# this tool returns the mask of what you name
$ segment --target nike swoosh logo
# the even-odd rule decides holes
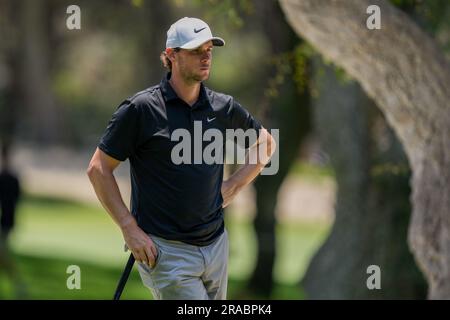
[[[207,118],[207,122],[210,122],[216,119],[216,117],[211,118],[211,120],[208,116]]]
[[[203,30],[207,28],[206,27],[202,27],[204,28],[198,29],[198,30],[194,28],[194,32],[197,33],[198,33]]]

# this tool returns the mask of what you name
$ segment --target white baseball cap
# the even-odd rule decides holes
[[[201,20],[196,18],[185,17],[173,23],[167,32],[166,48],[171,48],[194,49],[211,40],[214,46],[223,46],[226,42],[221,38],[212,36],[211,30],[207,23]]]

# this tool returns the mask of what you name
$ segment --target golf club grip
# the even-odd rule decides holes
[[[113,300],[120,300],[121,295],[129,276],[133,266],[135,259],[132,253],[131,253],[124,270],[122,274],[116,289]]]

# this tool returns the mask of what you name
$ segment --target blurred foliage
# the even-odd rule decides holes
[[[80,147],[91,147],[96,144],[114,110],[125,98],[154,84],[147,81],[150,73],[163,75],[164,71],[157,56],[150,56],[143,44],[147,38],[156,28],[149,16],[149,5],[158,4],[149,0],[136,0],[96,1],[80,0],[78,4],[82,10],[82,30],[70,31],[65,27],[66,7],[72,3],[68,0],[48,0],[49,25],[51,30],[50,41],[51,80],[56,100],[64,118],[65,137],[69,140],[62,143]],[[251,111],[255,111],[255,103],[261,96],[276,97],[286,77],[293,77],[300,93],[309,84],[306,67],[308,61],[318,54],[308,44],[300,43],[291,51],[272,56],[266,33],[261,30],[260,19],[257,15],[258,0],[172,0],[168,2],[173,8],[176,17],[196,16],[209,22],[214,33],[225,38],[227,46],[214,50],[213,70],[207,84],[216,90],[232,94]],[[443,48],[450,52],[450,0],[391,0],[392,3],[412,16],[415,21],[436,38]],[[9,15],[14,1],[4,1],[0,5],[0,32],[3,40],[0,44],[0,112],[8,112],[4,89],[11,80],[12,69],[9,55],[18,54],[13,50],[21,39],[20,28],[14,24],[14,16]],[[22,123],[17,133],[20,139],[32,139]],[[261,66],[275,66],[276,71],[268,78]],[[341,69],[336,70],[344,82],[350,80]],[[165,43],[154,43],[162,50]],[[312,94],[318,94],[311,86]],[[162,27],[168,29],[169,25]]]
[[[194,0],[194,2],[197,6],[201,7],[206,11],[204,17],[208,21],[214,22],[221,21],[226,23],[228,27],[241,28],[245,25],[245,17],[254,13],[254,4],[252,0]],[[177,1],[180,2],[186,2],[184,1]]]
[[[380,177],[385,175],[387,176],[391,175],[396,176],[409,176],[411,173],[409,166],[405,163],[401,163],[387,162],[389,163],[385,163],[373,166],[371,169],[371,174],[373,178],[375,178]]]
[[[392,4],[410,14],[412,14],[416,21],[421,27],[432,34],[435,34],[440,28],[448,28],[450,25],[449,13],[450,3],[448,0],[434,0],[430,1],[422,0],[390,0]]]
[[[330,165],[319,165],[313,164],[303,161],[298,161],[291,167],[291,174],[295,175],[302,178],[302,180],[307,180],[315,182],[327,181],[335,179],[335,173],[333,169]]]
[[[67,116],[67,129],[70,133],[71,144],[82,146],[96,144],[112,113],[122,100],[156,83],[146,83],[144,75],[146,71],[141,68],[145,59],[150,62],[151,67],[160,72],[162,78],[165,71],[161,66],[158,57],[148,57],[139,44],[150,30],[146,31],[152,23],[144,22],[145,15],[139,14],[146,0],[136,1],[117,1],[109,6],[104,3],[82,4],[83,12],[83,35],[65,32],[58,52],[53,80],[55,92]],[[245,33],[234,32],[242,27],[244,23],[242,15],[251,13],[253,9],[252,1],[171,1],[178,16],[197,16],[208,21],[216,34],[224,37],[229,45],[214,51],[213,67],[210,79],[206,83],[218,91],[226,92],[235,96],[251,111],[254,97],[259,95],[259,89],[252,85],[252,80],[260,75],[259,63],[263,63],[267,47],[263,36],[253,29]],[[101,13],[93,15],[101,4],[103,8]]]
[[[277,55],[272,55],[269,59],[268,63],[274,66],[276,71],[274,76],[268,79],[268,84],[265,90],[265,95],[269,97],[274,98],[279,95],[279,89],[287,78],[292,78],[296,85],[299,93],[303,93],[307,86],[309,86],[309,78],[307,72],[307,61],[315,52],[309,44],[305,43],[297,44],[294,49]]]

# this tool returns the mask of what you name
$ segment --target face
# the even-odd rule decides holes
[[[191,83],[200,82],[208,79],[212,60],[212,54],[213,46],[212,41],[210,41],[197,48],[192,50],[182,49],[177,52],[172,51],[169,55],[172,59],[172,72],[177,72],[186,83]]]

